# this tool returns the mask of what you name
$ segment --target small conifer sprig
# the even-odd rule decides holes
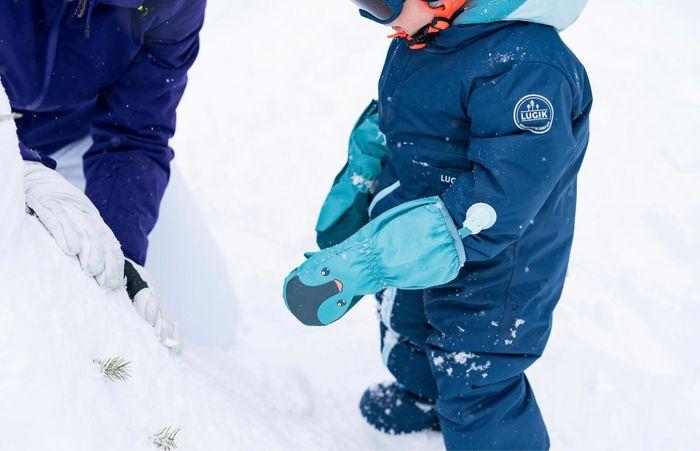
[[[99,360],[95,360],[95,363],[99,365],[100,370],[107,379],[111,381],[123,381],[128,380],[131,376],[131,362],[127,361],[120,357],[111,358]]]
[[[175,441],[176,437],[182,428],[178,427],[170,427],[170,426],[162,429],[159,433],[152,436],[153,442],[156,446],[164,451],[170,451],[178,447]]]

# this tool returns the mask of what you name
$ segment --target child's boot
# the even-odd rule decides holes
[[[393,435],[413,433],[425,430],[440,430],[439,420],[434,408],[434,401],[415,395],[407,391],[401,384],[395,382],[390,384],[381,384],[370,387],[365,392],[360,402],[360,409],[361,413],[368,423],[379,431]]]

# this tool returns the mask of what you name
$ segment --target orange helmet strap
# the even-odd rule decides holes
[[[432,22],[424,27],[412,36],[404,32],[388,36],[392,38],[398,37],[407,39],[410,48],[414,50],[419,50],[425,48],[428,42],[439,32],[450,28],[455,18],[463,11],[468,0],[439,0],[435,1],[427,0],[422,0],[421,3],[432,11],[437,13]]]

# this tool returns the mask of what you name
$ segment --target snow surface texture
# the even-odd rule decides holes
[[[280,446],[292,447],[297,441],[289,432],[297,427],[298,421],[279,405],[294,405],[295,379],[286,381],[291,393],[280,392],[273,403],[260,402],[259,393],[269,393],[265,386],[259,386],[253,374],[232,362],[225,376],[234,380],[242,374],[241,384],[226,386],[216,383],[215,369],[210,366],[205,375],[195,368],[196,364],[172,357],[158,342],[151,327],[138,316],[124,290],[109,292],[102,290],[93,279],[83,274],[76,258],[64,255],[38,220],[24,212],[21,165],[13,122],[0,122],[0,186],[3,196],[0,214],[3,224],[0,258],[0,363],[0,451],[34,450],[154,450],[152,435],[167,427],[182,428],[175,441],[181,449],[226,450],[238,447],[253,448],[267,440]],[[108,381],[99,370],[98,361],[118,357],[130,362],[127,381]],[[9,105],[4,93],[0,88],[0,116],[9,114]],[[270,416],[277,419],[273,425],[267,421]]]
[[[265,8],[256,2],[211,1],[200,59],[191,74],[191,84],[181,108],[175,145],[181,168],[229,260],[240,298],[241,322],[236,346],[225,352],[187,346],[181,359],[169,357],[121,294],[106,295],[80,273],[77,263],[59,253],[37,223],[27,217],[21,234],[11,240],[15,254],[3,253],[0,280],[0,450],[152,450],[147,437],[167,426],[179,426],[178,449],[211,451],[237,449],[437,450],[443,447],[437,432],[390,438],[367,427],[356,406],[366,386],[391,377],[381,365],[376,310],[368,298],[341,322],[326,328],[304,328],[285,309],[280,295],[282,279],[314,245],[313,224],[335,173],[342,167],[349,129],[373,95],[386,48],[385,31],[357,17],[351,2],[326,2],[322,14],[310,20],[310,10],[294,2],[275,1]],[[594,0],[564,37],[589,69],[596,95],[591,148],[581,176],[577,235],[569,278],[546,354],[528,373],[549,427],[554,449],[592,450],[691,449],[697,445],[700,398],[697,326],[700,315],[700,254],[698,177],[700,173],[700,57],[697,51],[699,6],[694,1]],[[124,382],[105,382],[91,360],[119,355],[133,362],[132,378]],[[260,17],[270,22],[261,31]]]

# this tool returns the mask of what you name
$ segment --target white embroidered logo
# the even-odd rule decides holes
[[[514,111],[514,120],[517,127],[522,130],[530,131],[536,134],[545,134],[551,129],[554,119],[554,109],[552,104],[547,98],[533,93],[522,98],[517,104]]]

